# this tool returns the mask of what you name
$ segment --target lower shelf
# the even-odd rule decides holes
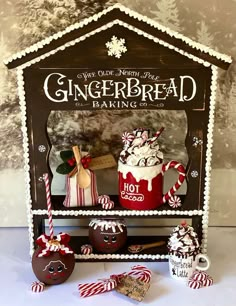
[[[71,238],[70,245],[75,253],[76,261],[118,261],[116,262],[123,261],[168,261],[168,253],[167,244],[168,236],[129,236],[127,239],[126,245],[121,249],[117,252],[113,254],[106,254],[97,252],[94,250],[93,254],[89,255],[81,255],[81,246],[85,244],[90,244],[88,237],[82,236],[72,236]],[[128,250],[128,245],[136,245],[153,243],[158,241],[166,241],[165,245],[151,248],[142,251],[142,252],[135,254],[130,253]]]

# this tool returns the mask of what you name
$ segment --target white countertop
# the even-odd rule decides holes
[[[112,274],[117,274],[128,271],[135,263],[130,262],[118,263],[105,262],[97,263],[76,263],[74,271],[70,278],[63,284],[48,287],[41,293],[33,293],[30,288],[32,283],[36,278],[32,271],[29,254],[28,231],[26,228],[0,228],[1,251],[0,256],[1,269],[0,288],[0,304],[3,306],[49,306],[76,306],[91,305],[102,306],[107,305],[118,306],[133,305],[184,306],[235,306],[236,300],[236,262],[235,258],[236,246],[235,240],[236,234],[236,228],[223,228],[211,227],[209,230],[208,254],[212,263],[208,273],[214,280],[213,286],[196,290],[191,289],[181,282],[171,279],[169,275],[168,267],[168,263],[148,262],[138,263],[146,266],[152,270],[153,274],[150,288],[143,302],[140,303],[126,297],[114,291],[86,298],[81,298],[77,289],[78,283],[91,282],[96,281],[100,278],[105,278]]]

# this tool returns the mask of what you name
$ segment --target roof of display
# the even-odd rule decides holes
[[[42,55],[48,53],[49,55],[53,54],[52,50],[56,49],[81,36],[86,37],[87,34],[88,38],[95,29],[112,22],[117,21],[125,22],[127,24],[131,25],[135,31],[140,30],[144,33],[151,34],[152,37],[156,37],[170,46],[170,45],[179,50],[191,54],[195,57],[224,69],[227,69],[232,61],[230,56],[220,53],[210,48],[192,40],[185,36],[168,28],[149,18],[131,10],[119,4],[114,5],[78,23],[76,23],[66,28],[66,29],[46,38],[19,52],[4,61],[8,68],[14,68],[22,65],[39,57],[43,58]]]

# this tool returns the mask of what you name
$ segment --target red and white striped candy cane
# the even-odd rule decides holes
[[[185,169],[183,165],[176,161],[171,161],[163,165],[162,169],[162,173],[166,172],[168,169],[173,168],[177,170],[179,174],[178,180],[170,190],[163,196],[162,201],[164,203],[178,190],[184,181],[186,175],[185,173]]]
[[[113,290],[118,284],[122,278],[128,275],[136,278],[142,281],[147,283],[150,282],[151,276],[151,271],[144,266],[139,265],[132,267],[131,271],[126,273],[123,273],[115,275],[111,275],[109,279],[107,279],[97,282],[81,284],[77,285],[80,292],[80,296],[82,297],[86,297],[105,292]]]
[[[91,283],[79,284],[78,287],[80,294],[81,297],[87,297],[101,293],[107,292],[112,290],[117,286],[117,282],[115,278],[109,278],[111,279],[106,279],[102,281]]]
[[[147,268],[145,266],[139,265],[137,265],[132,267],[130,272],[129,272],[125,274],[136,278],[142,281],[147,283],[150,282],[151,276],[151,271]]]
[[[50,239],[53,240],[54,232],[53,226],[52,213],[51,195],[50,194],[50,186],[48,173],[44,173],[46,174],[43,174],[43,178],[45,183],[46,193],[46,199],[47,205],[49,228]]]

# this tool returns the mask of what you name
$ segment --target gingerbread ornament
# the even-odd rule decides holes
[[[39,246],[34,253],[32,259],[32,269],[39,281],[47,285],[55,285],[60,284],[67,280],[73,271],[75,264],[74,252],[72,250],[68,245],[70,238],[69,234],[61,233],[55,239],[51,240],[49,236],[45,235],[41,235],[36,241]]]
[[[70,276],[73,271],[75,264],[75,259],[73,250],[69,247],[70,236],[65,233],[61,233],[54,237],[54,232],[52,216],[51,205],[50,187],[48,174],[44,174],[43,176],[45,184],[47,205],[49,225],[49,229],[50,235],[42,234],[36,241],[38,247],[35,251],[32,257],[32,269],[39,281],[47,285],[55,285],[63,283]],[[34,289],[33,292],[42,292],[41,288],[39,288],[41,291]]]
[[[95,249],[99,252],[104,253],[114,253],[120,249],[125,245],[127,238],[127,230],[126,225],[123,219],[92,219],[89,224],[89,236],[90,242]]]

